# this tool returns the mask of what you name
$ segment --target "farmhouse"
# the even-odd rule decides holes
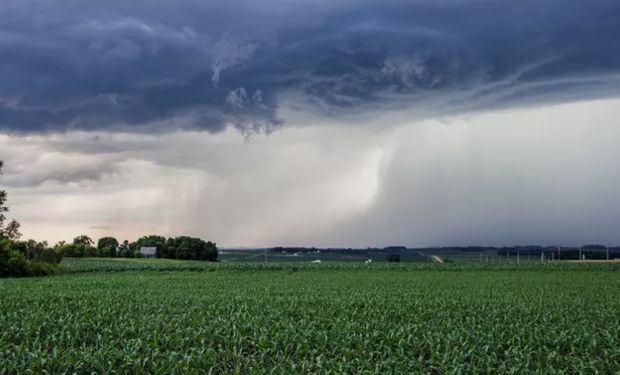
[[[149,258],[155,258],[156,256],[156,247],[141,247],[140,250],[140,254],[142,257]]]

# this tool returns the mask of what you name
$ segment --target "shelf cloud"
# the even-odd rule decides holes
[[[315,115],[336,118],[354,113],[369,116],[391,109],[407,109],[420,118],[470,111],[613,96],[620,88],[620,52],[616,35],[620,35],[620,4],[614,0],[593,0],[588,2],[483,0],[343,1],[335,3],[322,0],[307,1],[273,0],[250,4],[237,0],[222,3],[191,0],[169,1],[110,1],[95,3],[89,1],[5,0],[0,5],[0,49],[3,58],[0,73],[0,130],[13,133],[62,132],[72,130],[96,130],[162,133],[185,129],[218,132],[231,125],[247,133],[272,131],[288,124],[282,108],[293,105]]]

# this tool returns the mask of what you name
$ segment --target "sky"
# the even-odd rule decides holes
[[[420,246],[620,243],[620,175],[618,171],[620,128],[620,6],[616,0],[565,1],[555,0],[432,0],[384,1],[268,0],[263,2],[184,0],[89,1],[3,0],[0,5],[0,159],[5,161],[0,187],[8,191],[12,217],[21,222],[24,237],[55,242],[84,234],[132,240],[147,234],[200,236],[224,247],[285,246]]]

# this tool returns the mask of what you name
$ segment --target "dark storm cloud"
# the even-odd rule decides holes
[[[453,0],[431,1],[307,1],[273,0],[265,2],[215,1],[93,1],[4,0],[0,6],[0,130],[15,132],[37,132],[75,130],[169,131],[187,127],[215,132],[230,124],[248,132],[273,130],[283,122],[277,115],[278,107],[287,97],[302,101],[295,104],[307,110],[335,116],[387,108],[410,108],[439,113],[525,104],[541,100],[550,102],[617,94],[620,80],[620,4],[616,0],[564,1]]]

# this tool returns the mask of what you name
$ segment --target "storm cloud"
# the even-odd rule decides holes
[[[620,176],[617,169],[620,108],[620,3],[616,0],[392,0],[273,0],[259,1],[164,0],[104,1],[0,0],[0,159],[5,162],[0,183],[9,193],[10,208],[28,238],[66,241],[81,233],[131,239],[150,233],[199,235],[225,246],[306,245],[310,246],[461,245],[620,243],[617,225]]]
[[[620,99],[611,99],[500,111],[402,124],[394,127],[360,126],[316,126],[292,127],[269,136],[255,135],[249,143],[233,128],[214,134],[196,130],[154,135],[106,132],[95,138],[91,132],[20,136],[0,135],[0,147],[6,167],[0,180],[8,192],[12,215],[21,222],[25,237],[51,241],[68,240],[83,232],[96,238],[109,235],[130,240],[152,232],[170,236],[185,234],[211,239],[223,246],[382,246],[401,244],[410,246],[543,244],[547,245],[595,243],[618,244],[620,239],[618,228],[620,180],[618,140],[620,136]]]
[[[616,95],[620,90],[620,4],[616,0],[566,1],[501,0],[331,1],[318,0],[302,2],[288,0],[207,2],[194,0],[166,1],[93,1],[5,0],[0,6],[0,130],[11,133],[48,133],[83,130],[163,133],[184,129],[218,132],[231,125],[247,133],[274,131],[284,124],[283,108],[334,118],[406,108],[418,119],[437,115]]]

